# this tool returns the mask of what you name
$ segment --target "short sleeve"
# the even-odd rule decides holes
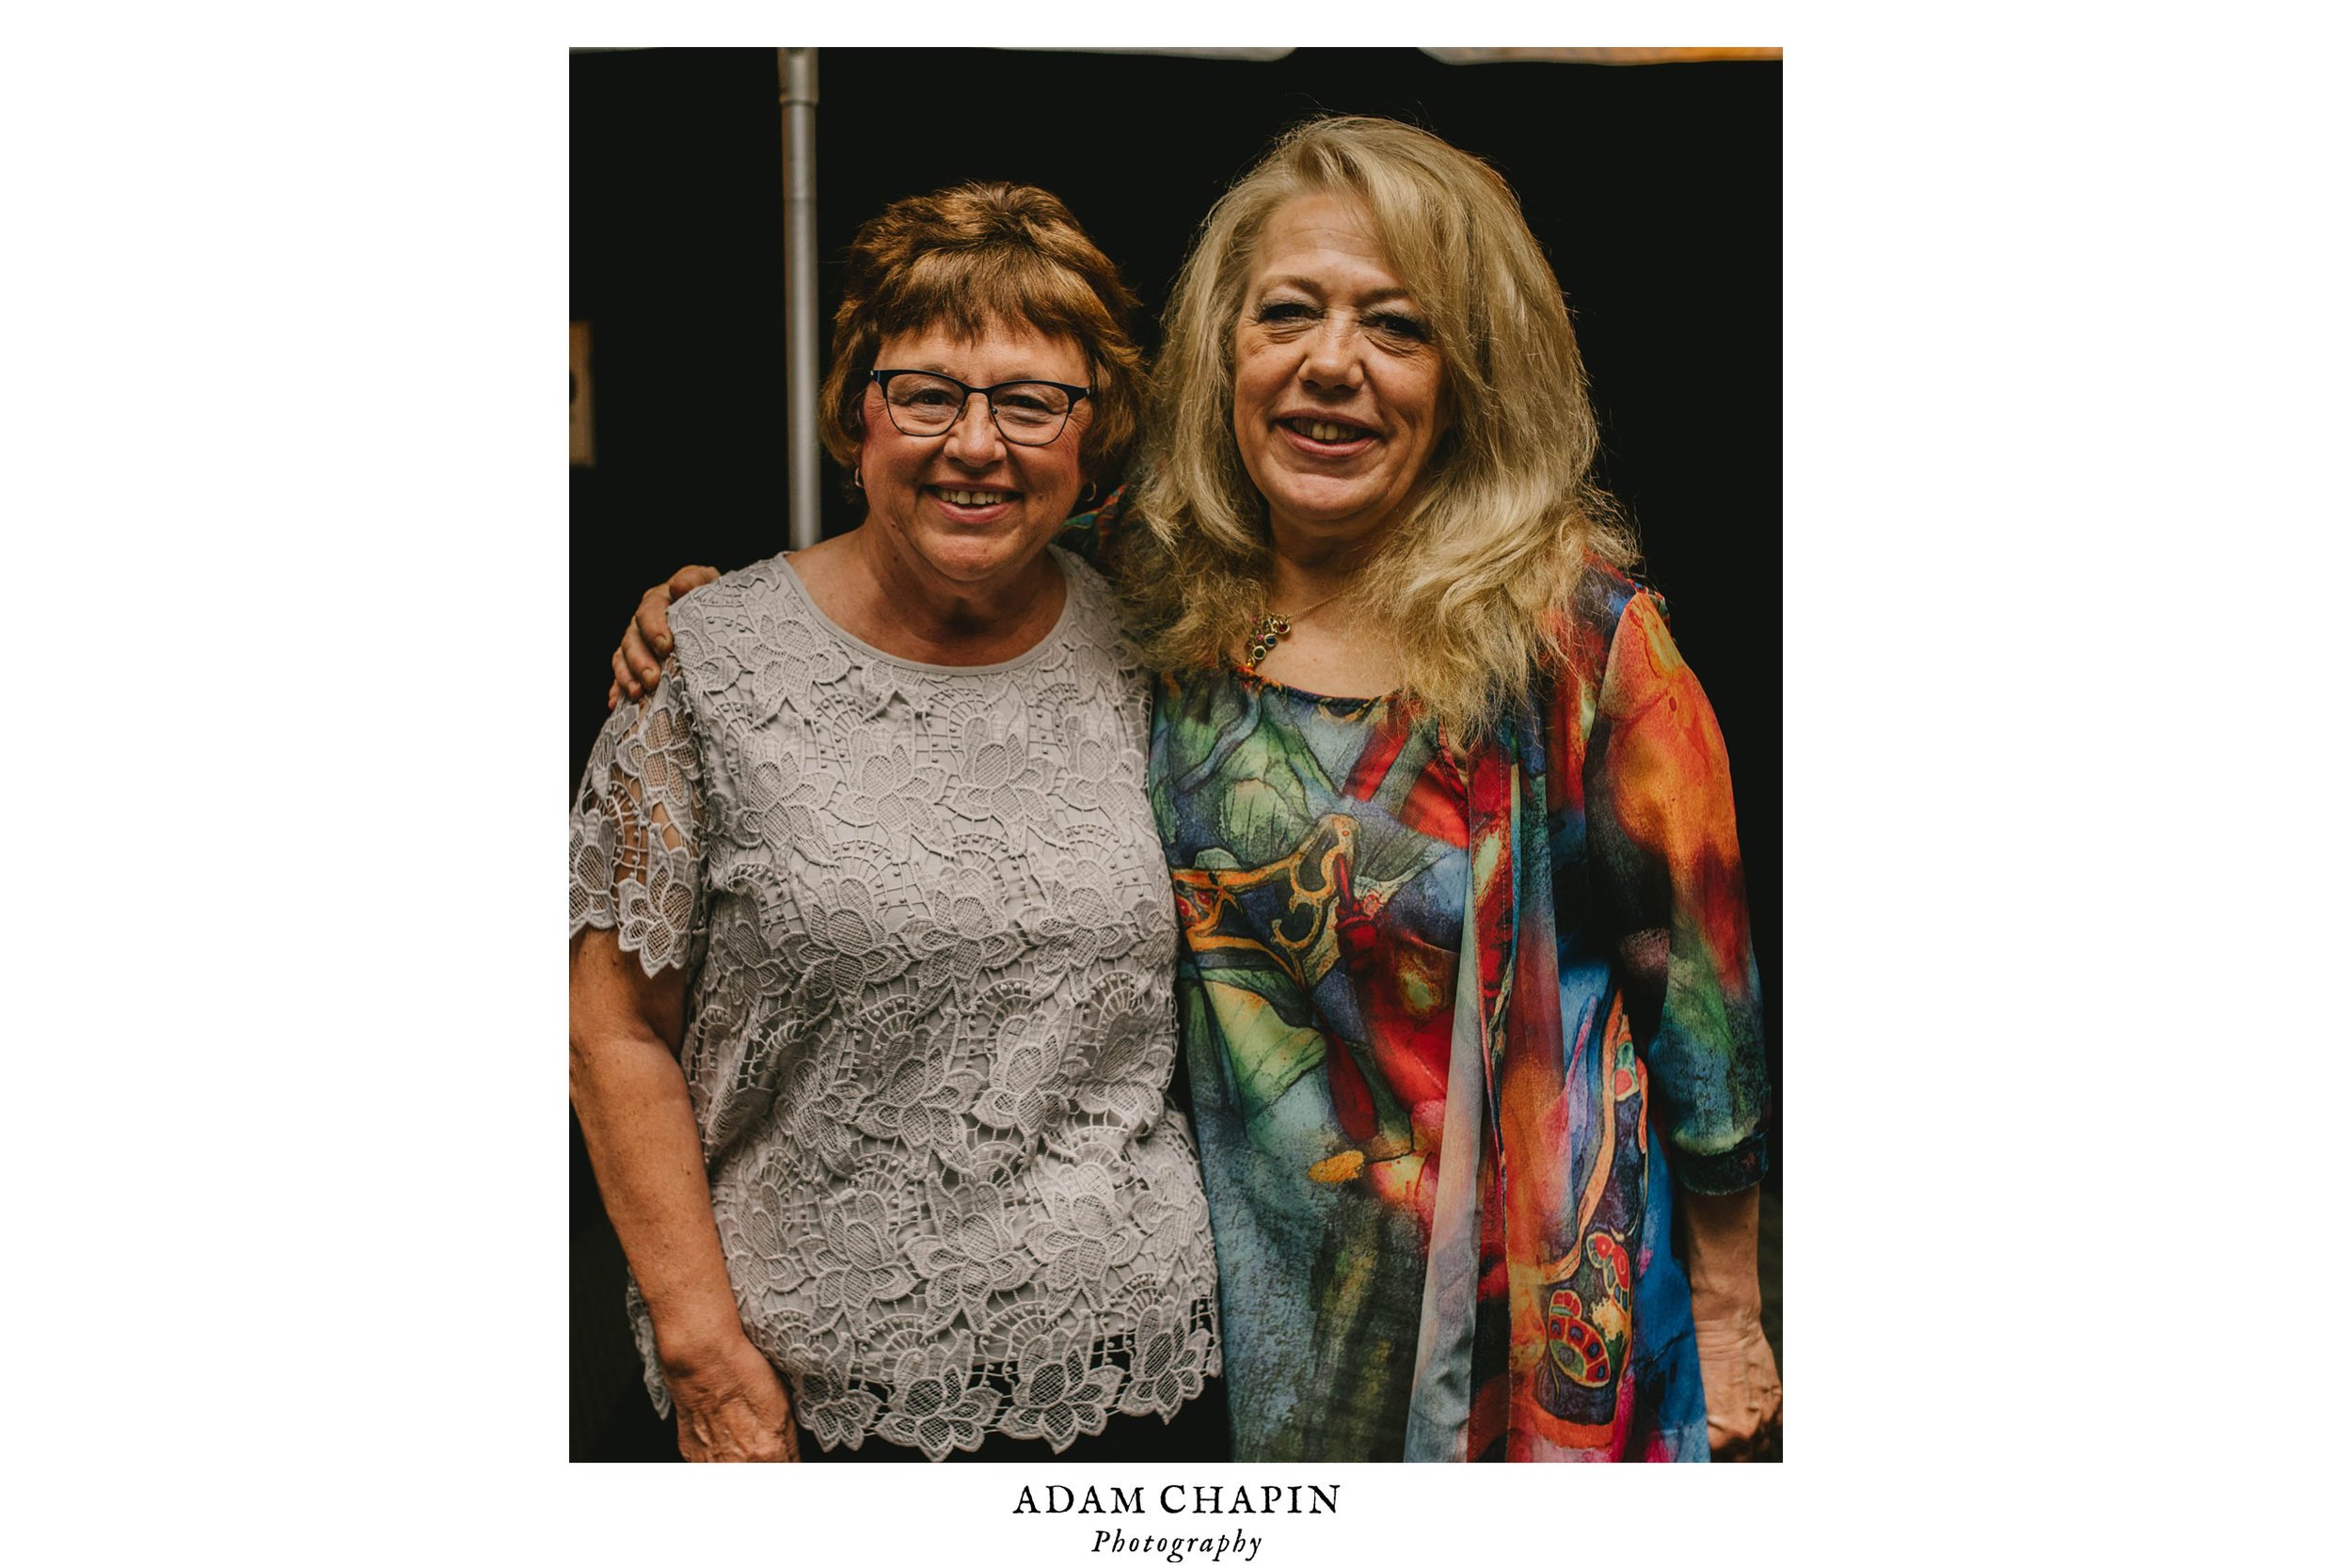
[[[1727,754],[1712,707],[1674,644],[1656,596],[1643,592],[1629,602],[1612,640],[1586,764],[1586,789],[1596,872],[1617,935],[1648,1080],[1653,1125],[1667,1138],[1678,1180],[1695,1192],[1730,1193],[1754,1184],[1763,1175],[1767,1085],[1759,985],[1751,940]]]
[[[691,967],[704,927],[703,870],[704,793],[684,678],[673,656],[657,689],[641,702],[619,705],[601,731],[584,773],[569,822],[570,933],[592,927],[615,930],[621,950],[636,953],[649,977],[668,969]]]

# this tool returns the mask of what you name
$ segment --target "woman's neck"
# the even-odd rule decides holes
[[[1363,566],[1374,559],[1386,543],[1391,527],[1387,523],[1375,531],[1351,536],[1338,536],[1293,527],[1277,518],[1269,520],[1272,562],[1267,580],[1267,607],[1285,612],[1352,587]]]
[[[1402,666],[1385,631],[1348,598],[1382,541],[1378,537],[1339,541],[1302,535],[1277,526],[1272,531],[1273,553],[1266,582],[1265,609],[1288,618],[1289,626],[1255,668],[1265,678],[1332,697],[1370,697],[1389,694],[1402,683]]]
[[[1058,622],[1068,591],[1061,568],[1043,550],[1006,579],[966,584],[909,567],[867,525],[793,555],[792,563],[817,607],[850,634],[892,656],[924,663],[976,666],[1002,662],[1033,649]]]

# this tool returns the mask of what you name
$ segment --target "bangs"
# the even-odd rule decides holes
[[[1023,247],[994,246],[933,250],[906,266],[875,301],[872,320],[880,337],[944,327],[962,339],[976,341],[997,329],[1031,330],[1073,341],[1084,350],[1113,325],[1110,311],[1089,285],[1072,271]]]
[[[1316,147],[1299,172],[1299,194],[1317,193],[1350,201],[1364,214],[1389,265],[1422,309],[1467,339],[1471,327],[1470,309],[1482,259],[1470,240],[1471,221],[1466,196],[1451,188],[1439,173],[1415,162],[1374,163],[1348,156],[1337,148]]]

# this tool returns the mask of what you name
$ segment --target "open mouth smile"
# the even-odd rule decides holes
[[[1017,499],[1018,492],[988,487],[962,487],[932,485],[925,487],[926,492],[939,500],[944,508],[952,515],[967,515],[988,513],[1008,505]]]
[[[1349,422],[1301,417],[1277,420],[1278,424],[1300,450],[1326,455],[1348,455],[1367,448],[1376,438],[1373,431]]]

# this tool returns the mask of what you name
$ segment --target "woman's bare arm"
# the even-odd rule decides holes
[[[675,1049],[683,1031],[685,979],[681,969],[648,977],[610,930],[587,929],[574,940],[571,972],[571,1095],[607,1210],[653,1320],[659,1355],[677,1410],[681,1450],[689,1460],[795,1461],[799,1448],[787,1393],[771,1367],[743,1333],[715,1223],[700,1139]]]

